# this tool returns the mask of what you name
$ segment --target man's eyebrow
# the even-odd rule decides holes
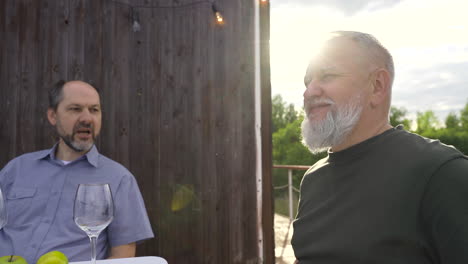
[[[81,107],[81,105],[77,103],[71,103],[66,106],[71,107],[75,107],[77,106]]]
[[[326,66],[328,67],[323,67],[319,69],[320,72],[324,72],[335,71],[338,69],[334,66]]]
[[[84,107],[84,105],[77,103],[70,103],[70,104],[66,106],[70,107]],[[99,104],[91,104],[93,105],[89,105],[89,107],[101,107],[101,105]]]
[[[326,73],[332,71],[337,71],[337,68],[334,66],[327,66],[314,68],[314,66],[309,66],[309,67],[306,73],[305,77],[306,77],[310,78],[312,74],[321,74]]]

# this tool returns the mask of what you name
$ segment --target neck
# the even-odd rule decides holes
[[[375,126],[368,126],[368,124],[364,124],[360,121],[343,143],[336,146],[332,146],[331,151],[336,152],[346,149],[350,147],[380,134],[393,127],[386,120],[378,123],[374,122]]]
[[[57,147],[55,155],[57,159],[63,160],[66,161],[72,161],[77,159],[87,153],[89,150],[78,152],[72,149],[61,139]]]

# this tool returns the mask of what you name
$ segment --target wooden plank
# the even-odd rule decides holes
[[[269,46],[270,34],[270,2],[260,4],[260,48],[261,78],[262,110],[261,108],[262,124],[262,159],[263,181],[263,201],[262,216],[263,238],[263,255],[265,263],[275,263],[274,221],[274,201],[273,190],[272,167],[272,128],[271,115],[272,111],[271,100],[270,60],[270,50]]]
[[[84,80],[83,72],[84,70],[84,61],[85,29],[85,17],[87,17],[87,13],[85,9],[85,5],[83,0],[68,0],[69,9],[68,16],[68,22],[67,27],[70,33],[68,36],[68,43],[67,47],[68,53],[68,63],[67,80]]]
[[[161,255],[171,263],[259,263],[257,219],[255,169],[254,38],[253,1],[217,0],[216,4],[226,20],[225,26],[215,25],[210,2],[175,8],[150,8],[157,5],[176,6],[194,3],[190,0],[119,0],[122,2],[79,0],[58,1],[8,0],[0,3],[0,13],[5,15],[0,27],[9,33],[7,42],[2,43],[0,104],[9,113],[0,117],[12,126],[0,125],[0,141],[10,144],[0,162],[4,162],[29,147],[47,146],[51,143],[50,136],[42,129],[30,140],[24,131],[47,125],[42,110],[45,105],[45,89],[59,79],[81,79],[91,82],[101,89],[103,108],[103,127],[98,145],[101,152],[121,163],[134,173],[140,186],[157,237],[138,246],[138,255]],[[261,88],[264,95],[262,118],[264,175],[268,175],[271,138],[268,126],[269,89],[268,72],[263,70],[262,79],[266,84]],[[271,201],[264,201],[263,229],[265,263],[269,263],[273,252],[270,227]],[[140,31],[134,32],[132,26],[135,11],[141,26]],[[268,178],[264,178],[264,200],[270,196]],[[268,56],[263,53],[262,61],[267,68]],[[14,107],[5,108],[5,102],[10,102]],[[20,119],[39,120],[21,123]],[[28,78],[21,80],[21,72]],[[30,94],[37,98],[31,102]]]
[[[103,119],[106,123],[103,129],[101,137],[101,148],[103,152],[111,158],[118,161],[128,168],[130,155],[128,149],[130,144],[128,135],[129,123],[129,111],[128,90],[130,86],[129,50],[129,31],[124,29],[128,29],[128,7],[121,5],[117,5],[112,2],[106,2],[106,11],[107,15],[105,19],[103,43],[104,55],[103,66],[108,68],[105,70],[103,86],[103,99],[106,105],[103,114]]]
[[[1,7],[2,13],[0,17],[2,22],[2,31],[6,41],[2,41],[2,48],[0,51],[2,55],[0,58],[1,62],[1,70],[0,79],[1,83],[0,100],[0,116],[2,121],[0,124],[0,144],[3,149],[0,154],[0,166],[4,166],[11,158],[17,155],[17,140],[18,136],[16,123],[18,118],[18,93],[20,78],[20,66],[18,62],[19,51],[19,29],[20,19],[17,15],[18,9],[18,3],[14,1],[1,1]]]
[[[37,44],[38,40],[38,14],[39,6],[37,1],[22,1],[18,7],[18,14],[20,18],[19,37],[19,60],[21,77],[18,92],[18,115],[23,118],[18,119],[17,128],[21,133],[18,139],[18,151],[21,153],[31,152],[37,149],[36,142],[34,136],[38,126],[38,121],[36,105],[37,105],[37,91],[38,63],[38,54],[39,52]]]
[[[55,143],[57,139],[52,127],[48,122],[46,115],[48,104],[48,89],[57,81],[63,78],[60,71],[65,67],[64,57],[66,59],[66,41],[64,44],[64,36],[65,26],[63,12],[60,11],[63,9],[55,4],[51,4],[50,1],[41,1],[37,10],[38,14],[36,24],[41,26],[36,27],[37,40],[35,47],[36,51],[39,55],[33,63],[37,63],[39,69],[37,73],[35,86],[37,90],[36,97],[37,103],[35,116],[39,121],[35,126],[35,136],[36,150],[49,148]],[[60,30],[59,25],[63,27]]]
[[[103,45],[104,41],[104,19],[106,15],[104,8],[104,1],[94,1],[84,0],[81,4],[83,7],[82,22],[83,34],[83,63],[81,71],[84,80],[92,84],[100,90],[104,89],[103,84],[103,73],[105,72],[105,68],[103,64],[103,51],[107,48]]]
[[[130,167],[136,176],[138,180],[142,194],[145,200],[149,217],[157,238],[147,241],[138,248],[138,255],[145,255],[151,253],[153,255],[159,255],[158,245],[159,241],[158,226],[160,215],[158,210],[159,206],[159,182],[160,176],[158,168],[159,152],[159,88],[155,85],[159,75],[158,53],[157,50],[159,40],[154,37],[158,30],[153,25],[158,21],[151,9],[136,9],[129,13],[128,25],[124,30],[130,31],[130,66],[129,109],[131,115],[130,122],[129,137],[131,142],[129,151],[131,157],[140,157],[130,159]],[[143,1],[131,2],[136,5],[144,5]],[[136,21],[140,26],[140,28],[134,28],[132,24]]]

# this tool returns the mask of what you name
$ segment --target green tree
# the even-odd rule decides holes
[[[302,139],[301,134],[301,124],[304,117],[300,115],[297,120],[287,125],[273,134],[273,163],[276,165],[312,165],[320,159],[326,156],[326,153],[322,153],[314,156],[301,142]],[[287,180],[286,176],[287,174],[286,170],[275,170],[274,177],[274,183],[276,186],[286,184]],[[304,171],[294,171],[293,176],[294,186],[298,187],[304,173]]]
[[[453,146],[462,152],[466,155],[468,154],[468,128],[467,124],[468,120],[468,102],[460,112],[460,118],[454,113],[450,113],[445,120],[445,127],[440,128],[436,128],[437,124],[434,120],[433,114],[427,113],[418,113],[418,126],[421,122],[423,125],[423,129],[418,129],[420,134],[425,137],[440,140],[442,143]],[[429,125],[425,124],[429,122],[433,123]],[[465,127],[463,126],[465,123]]]
[[[396,126],[402,124],[405,128],[406,129],[410,129],[410,124],[411,124],[410,120],[406,118],[407,112],[407,110],[403,107],[399,108],[394,106],[392,106],[390,110],[390,124],[395,127]]]
[[[275,95],[272,99],[272,133],[274,133],[280,129],[285,127],[286,125],[295,121],[298,117],[298,113],[295,109],[293,104],[287,104],[283,99],[281,95]]]
[[[429,131],[434,131],[437,127],[439,123],[437,118],[432,110],[427,110],[429,111],[421,112],[417,112],[417,118],[416,122],[417,124],[417,128],[416,132],[420,134],[425,133]]]
[[[460,120],[461,126],[466,132],[468,129],[468,102],[467,102],[464,108],[461,110],[460,115]]]
[[[457,130],[460,128],[460,121],[456,114],[452,113],[449,113],[446,118],[445,121],[445,125],[446,129],[450,129]]]

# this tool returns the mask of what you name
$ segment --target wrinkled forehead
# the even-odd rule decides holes
[[[97,91],[93,87],[88,84],[81,82],[70,82],[65,85],[63,89],[63,95],[62,102],[69,104],[92,105],[100,105],[100,97]]]
[[[314,71],[339,70],[340,69],[344,70],[351,69],[360,69],[367,68],[370,63],[369,56],[364,52],[362,47],[352,40],[342,37],[336,37],[324,42],[322,46],[316,51],[314,56],[310,60],[308,65],[307,72]]]

